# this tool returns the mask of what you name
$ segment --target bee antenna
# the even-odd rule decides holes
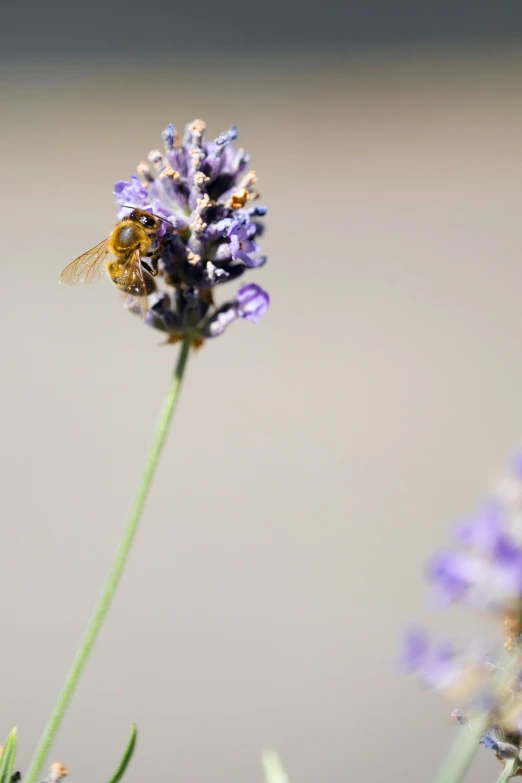
[[[167,223],[173,227],[171,228],[175,228],[172,222],[155,214],[156,213],[150,213],[154,216],[161,221]],[[130,205],[126,205],[124,204],[120,206],[122,207],[120,208],[138,209],[135,207]]]
[[[153,215],[156,217],[161,221],[169,224],[173,228],[174,228],[174,224],[172,222],[157,215]]]

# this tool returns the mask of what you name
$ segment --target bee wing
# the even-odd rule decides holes
[[[147,314],[148,308],[148,289],[143,270],[141,266],[141,255],[138,247],[129,258],[126,264],[122,265],[122,269],[118,276],[117,286],[123,291],[124,305],[128,308],[139,314],[143,317]],[[132,298],[129,305],[129,297]]]
[[[66,284],[91,283],[98,279],[102,274],[104,270],[103,264],[111,255],[108,249],[108,240],[107,238],[93,248],[77,258],[66,267],[62,272],[60,276],[60,283]]]

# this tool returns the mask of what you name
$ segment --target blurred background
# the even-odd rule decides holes
[[[270,264],[248,276],[270,290],[273,309],[257,327],[242,321],[192,358],[180,404],[124,580],[51,755],[68,765],[72,781],[107,780],[123,749],[131,721],[137,722],[141,737],[128,780],[261,781],[261,749],[276,746],[294,783],[364,779],[398,780],[407,772],[418,781],[429,781],[455,732],[449,704],[396,672],[397,640],[405,624],[417,618],[438,632],[472,634],[479,620],[463,612],[429,613],[422,573],[424,559],[445,541],[451,521],[473,510],[494,472],[522,439],[520,204],[522,197],[522,5],[518,2],[350,2],[149,4],[11,4],[1,32],[3,279],[1,450],[3,530],[0,734],[19,726],[21,771],[28,762],[89,618],[121,532],[176,354],[121,306],[109,283],[73,290],[56,285],[62,267],[108,234],[115,218],[111,187],[160,143],[163,126],[204,117],[211,138],[235,122],[259,177],[262,202],[270,206],[264,245]],[[469,779],[489,783],[501,772],[492,752],[481,751]]]

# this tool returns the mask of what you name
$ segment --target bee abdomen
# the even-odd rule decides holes
[[[156,290],[156,285],[152,277],[145,271],[143,273],[143,278],[137,279],[135,274],[131,274],[127,262],[115,261],[107,264],[107,269],[109,276],[114,284],[122,291],[132,296],[141,296],[144,294],[148,295]],[[143,289],[143,282],[145,285],[145,292]]]

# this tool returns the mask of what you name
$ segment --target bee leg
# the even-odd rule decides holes
[[[158,273],[158,262],[161,255],[161,254],[152,256],[150,260],[151,264],[151,274],[155,277]]]
[[[154,277],[157,273],[157,268],[155,272],[153,270],[149,264],[142,259],[141,260],[141,264],[142,268],[146,270],[146,271]]]
[[[158,261],[161,256],[164,249],[164,245],[162,239],[158,245],[156,249],[146,256],[150,259],[150,264],[151,268],[149,270],[152,275],[155,276],[158,274]]]

